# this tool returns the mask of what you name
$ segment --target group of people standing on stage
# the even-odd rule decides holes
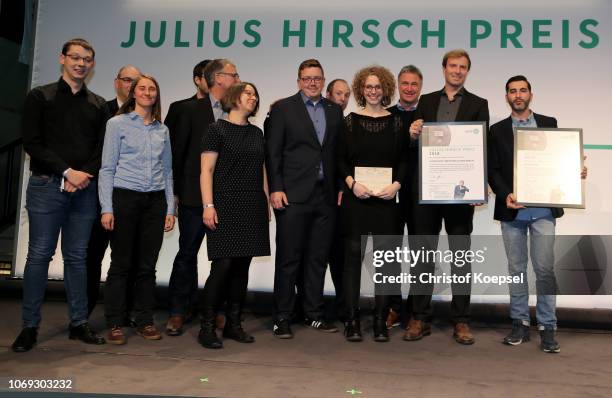
[[[337,327],[324,317],[323,288],[328,261],[336,290],[338,318],[342,320],[347,341],[361,341],[360,290],[363,237],[388,235],[401,237],[406,225],[410,243],[437,248],[437,239],[420,242],[418,236],[438,236],[444,223],[452,249],[469,248],[474,206],[466,204],[423,205],[418,203],[417,142],[424,122],[480,121],[489,124],[488,102],[463,88],[472,64],[468,52],[453,49],[443,57],[444,88],[421,97],[423,74],[412,64],[401,69],[397,78],[383,66],[368,66],[356,72],[352,85],[338,78],[327,86],[327,98],[322,95],[325,82],[323,66],[314,58],[300,63],[297,76],[298,93],[273,103],[264,125],[265,133],[248,121],[259,110],[259,92],[253,83],[241,82],[235,65],[227,59],[205,60],[196,65],[193,72],[196,95],[171,104],[163,124],[161,118],[161,94],[157,79],[128,64],[120,69],[115,80],[116,99],[107,102],[86,88],[85,80],[95,64],[95,50],[83,38],[65,42],[61,54],[62,75],[57,83],[34,88],[27,96],[23,124],[24,149],[30,156],[31,173],[26,194],[30,233],[24,278],[23,329],[11,348],[20,353],[35,346],[50,261],[61,231],[65,281],[70,317],[70,337],[91,344],[126,344],[125,325],[149,341],[163,338],[154,323],[155,269],[164,232],[172,230],[178,215],[179,249],[173,264],[169,287],[169,316],[165,329],[167,336],[182,335],[185,323],[197,312],[201,322],[198,340],[205,348],[222,348],[217,329],[222,328],[224,337],[248,344],[255,340],[242,328],[242,315],[252,257],[270,255],[269,228],[272,207],[276,222],[273,334],[279,338],[293,338],[291,324],[297,311],[304,325],[323,332],[338,332]],[[512,115],[489,129],[489,183],[496,194],[495,219],[500,220],[511,276],[527,272],[527,234],[553,236],[532,246],[532,258],[538,281],[554,285],[552,246],[556,218],[563,214],[561,209],[523,208],[516,204],[512,190],[512,126],[556,127],[556,120],[530,111],[531,85],[524,76],[514,76],[506,83],[506,96]],[[412,287],[406,305],[407,323],[403,340],[416,341],[431,333],[433,285]],[[373,339],[382,342],[389,340],[388,329],[398,324],[402,295],[375,292]],[[467,345],[475,343],[470,327],[470,288],[453,286],[451,309],[455,341]],[[529,339],[528,293],[526,284],[511,291],[512,331],[503,342],[513,346]],[[557,353],[555,295],[540,294],[536,310],[542,350]],[[110,241],[111,263],[104,288],[105,318],[109,330],[105,339],[89,327],[88,318],[97,302],[102,259]],[[355,178],[355,167],[382,167],[392,169],[392,183],[375,193]],[[197,254],[206,235],[211,271],[198,298]],[[359,110],[343,117],[352,90]],[[422,262],[415,267],[416,273],[434,272],[435,264]],[[468,274],[471,267],[452,265],[452,273]],[[397,86],[400,101],[392,106]],[[301,298],[296,304],[296,286]]]

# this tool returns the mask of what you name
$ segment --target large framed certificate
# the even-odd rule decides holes
[[[486,130],[486,122],[452,122],[450,123],[424,123],[419,141],[419,204],[487,203]]]
[[[514,191],[518,204],[527,206],[548,207],[585,208],[584,181],[580,176],[583,164],[583,144],[582,129],[564,128],[514,128]]]

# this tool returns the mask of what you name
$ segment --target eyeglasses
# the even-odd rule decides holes
[[[239,74],[237,73],[220,72],[219,72],[215,73],[218,75],[225,75],[230,76],[235,79],[237,79],[239,78]]]
[[[120,80],[125,83],[129,83],[131,84],[135,79],[128,77],[117,77],[117,80]]]
[[[66,57],[70,58],[72,61],[77,63],[83,60],[85,64],[89,64],[93,63],[94,60],[93,57],[82,57],[77,54],[73,54],[75,53],[71,54],[66,54]]]
[[[256,93],[251,91],[244,91],[241,93],[249,97],[254,97],[258,102],[258,98]]]
[[[382,86],[380,85],[366,85],[364,88],[365,91],[377,91],[382,90]]]
[[[302,82],[307,84],[313,82],[317,83],[317,84],[322,82],[325,79],[321,76],[303,76],[305,77],[301,77],[300,79]]]

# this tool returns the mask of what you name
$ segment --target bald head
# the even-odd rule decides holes
[[[132,65],[126,65],[121,67],[118,72],[114,82],[114,85],[117,97],[121,103],[126,102],[132,82],[139,76],[141,75],[141,71],[136,67]]]

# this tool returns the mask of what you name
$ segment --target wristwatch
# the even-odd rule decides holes
[[[204,204],[204,208],[213,208],[215,207],[214,204],[210,203],[211,204]]]

